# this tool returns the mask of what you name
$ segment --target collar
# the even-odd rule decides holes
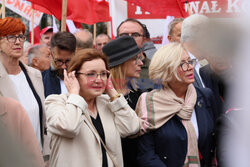
[[[190,56],[191,59],[196,59],[196,64],[195,69],[199,71],[196,71],[199,73],[200,64],[198,60],[193,54],[188,51],[187,51],[189,56]]]
[[[189,56],[190,56],[191,59],[196,59],[196,58],[191,52],[187,51]]]

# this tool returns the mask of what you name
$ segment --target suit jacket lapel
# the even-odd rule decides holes
[[[198,145],[202,145],[200,144],[205,141],[204,136],[206,135],[202,135],[205,133],[206,134],[205,130],[207,129],[206,126],[207,126],[206,123],[208,122],[205,122],[206,118],[204,118],[203,110],[206,108],[204,108],[205,106],[204,101],[201,95],[197,93],[197,101],[195,107],[196,117],[198,126],[199,136],[198,141]]]
[[[195,80],[194,85],[199,87],[203,87],[203,86],[197,72],[196,71],[195,69],[194,71],[194,76]]]

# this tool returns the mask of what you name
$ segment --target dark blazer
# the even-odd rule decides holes
[[[200,69],[200,75],[203,81],[203,82],[207,88],[209,88],[213,91],[215,99],[216,105],[218,108],[218,112],[215,116],[217,119],[221,113],[223,113],[224,108],[223,107],[223,103],[222,98],[224,98],[224,94],[223,94],[225,87],[224,83],[222,81],[211,69],[209,64]]]
[[[238,144],[234,139],[235,136],[239,137],[243,134],[241,130],[239,129],[242,129],[242,121],[244,122],[244,120],[242,120],[242,116],[244,114],[244,110],[237,108],[233,108],[228,110],[225,114],[221,114],[221,116],[217,119],[215,128],[216,138],[216,153],[218,165],[220,167],[227,167],[231,165],[228,159],[236,154],[232,149],[232,145]]]
[[[146,167],[183,167],[184,163],[187,152],[187,134],[185,128],[182,123],[180,118],[176,115],[158,129],[154,131],[147,133],[139,138],[137,159],[139,166]],[[196,88],[197,94],[197,101],[195,107],[195,109],[198,127],[199,132],[198,143],[199,150],[202,157],[201,162],[201,166],[205,167],[210,165],[212,158],[214,154],[214,121],[213,119],[214,101],[210,101],[213,97],[212,90],[205,88]]]
[[[55,94],[61,94],[61,92],[60,79],[56,76],[56,72],[51,70],[51,68],[47,70],[43,72],[42,71],[42,75],[44,87],[44,94],[46,98],[48,95]]]
[[[195,82],[192,84],[196,87],[200,87],[203,88],[202,82],[197,72],[196,71],[195,69],[194,72],[194,76]]]

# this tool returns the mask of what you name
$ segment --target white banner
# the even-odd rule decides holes
[[[111,0],[109,1],[110,9],[110,14],[112,18],[112,32],[115,37],[116,35],[116,30],[120,23],[126,19],[128,18],[128,10],[127,2],[123,0]],[[138,20],[142,23],[146,25],[149,32],[151,38],[156,45],[157,49],[158,48],[161,46],[164,29],[166,19],[136,19]],[[140,9],[141,8],[137,6],[133,11],[131,10],[129,11],[130,13],[133,12],[134,14],[138,16],[147,14],[149,12],[145,12]]]
[[[30,21],[31,21],[32,13],[32,7],[30,2],[22,0],[5,0],[5,6],[14,12],[25,18]],[[34,10],[34,22],[35,24],[39,24],[42,16],[44,14],[42,13]],[[2,4],[2,0],[0,0],[1,5]]]

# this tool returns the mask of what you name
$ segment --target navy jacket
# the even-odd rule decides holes
[[[184,163],[187,152],[187,134],[185,128],[181,122],[181,119],[176,115],[158,129],[154,131],[147,133],[139,138],[137,159],[139,166],[144,167],[183,167]],[[213,94],[211,90],[206,88],[196,88],[197,94],[197,101],[195,107],[195,109],[198,127],[199,132],[198,143],[199,150],[202,156],[201,162],[201,166],[206,167],[211,163],[214,152],[214,127],[213,110],[217,110],[214,107]]]
[[[226,87],[226,86],[222,79],[211,70],[210,65],[203,66],[205,67],[200,68],[200,74],[203,81],[203,82],[207,88],[209,88],[213,91],[215,98],[216,104],[218,108],[218,113],[214,116],[217,118],[219,117],[222,112],[223,114],[224,108],[224,104],[222,100],[223,97],[225,101]]]
[[[52,71],[51,68],[43,72],[42,73],[44,87],[45,99],[48,95],[55,94],[61,94],[61,91],[60,80],[56,75],[55,71]]]

